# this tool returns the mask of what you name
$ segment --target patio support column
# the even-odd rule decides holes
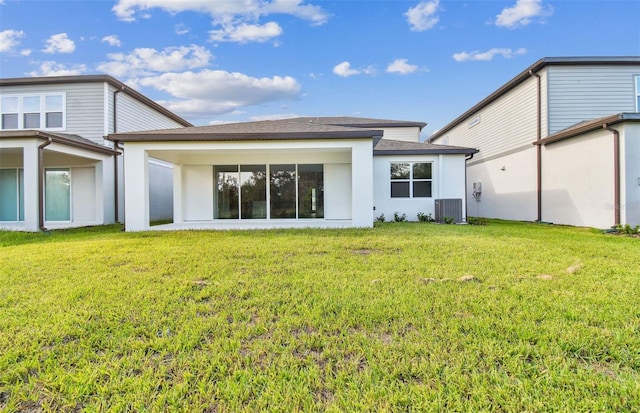
[[[126,231],[141,231],[149,229],[149,190],[148,167],[148,155],[143,146],[130,143],[125,144],[124,167],[126,172],[125,181],[125,227]]]
[[[372,140],[364,140],[354,143],[352,149],[352,225],[355,227],[373,227],[373,221],[373,145]]]
[[[183,200],[182,191],[182,166],[174,163],[173,168],[173,223],[183,223],[183,208],[182,204]]]
[[[39,232],[39,205],[38,168],[38,144],[41,142],[34,140],[30,140],[23,147],[24,188],[24,230],[31,232]]]

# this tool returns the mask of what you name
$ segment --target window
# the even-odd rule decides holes
[[[0,221],[11,222],[24,221],[24,173],[23,169],[0,169]]]
[[[70,221],[71,217],[71,178],[69,169],[45,169],[45,221]]]
[[[45,95],[19,95],[2,96],[0,103],[1,121],[0,127],[5,130],[16,129],[64,129],[65,121],[65,94],[47,94]]]
[[[278,164],[276,165],[214,165],[214,219],[269,219],[324,218],[324,181],[322,164]]]
[[[636,75],[638,76],[635,76],[635,94],[636,108],[636,112],[640,112],[640,75]]]
[[[421,162],[411,163],[407,162],[403,163],[394,163],[390,163],[391,198],[423,198],[432,196],[432,164]]]

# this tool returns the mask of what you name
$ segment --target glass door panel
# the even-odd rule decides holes
[[[270,170],[270,216],[272,219],[287,218],[296,218],[296,169],[294,164],[287,164],[285,165],[271,165]]]
[[[48,169],[45,173],[45,220],[50,221],[70,221],[70,208],[71,204],[70,197],[70,169]]]
[[[241,203],[241,219],[267,219],[266,195],[267,179],[265,165],[240,165]]]
[[[215,219],[239,219],[239,193],[238,188],[239,174],[237,165],[221,165],[215,167],[216,193],[216,213],[214,216]]]
[[[18,190],[17,169],[0,169],[0,221],[18,221]]]
[[[324,218],[324,197],[323,174],[323,164],[306,164],[298,166],[298,214],[299,218]]]

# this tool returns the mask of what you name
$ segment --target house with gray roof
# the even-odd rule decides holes
[[[125,176],[125,226],[127,231],[145,230],[310,227],[330,228],[353,227],[371,227],[376,217],[393,218],[394,214],[405,215],[408,220],[417,220],[417,213],[430,214],[435,218],[449,214],[459,222],[466,220],[464,208],[465,161],[478,152],[472,148],[420,143],[419,135],[426,123],[378,119],[343,117],[304,117],[291,119],[109,134],[108,139],[123,148]],[[173,166],[173,221],[151,227],[148,169],[150,157],[169,163]]]
[[[14,78],[0,79],[0,229],[30,231],[107,224],[123,220],[124,203],[123,174],[121,150],[110,141],[103,139],[107,134],[140,130],[191,126],[190,123],[112,77],[104,75]],[[172,213],[172,196],[163,186],[163,182],[171,182],[173,172],[168,164],[152,160],[149,167],[152,203],[151,216],[160,216]]]
[[[436,144],[469,146],[480,149],[479,154],[467,163],[467,198],[469,215],[496,218],[607,228],[620,224],[640,225],[640,76],[640,56],[622,57],[553,57],[540,59],[432,135],[428,141]]]

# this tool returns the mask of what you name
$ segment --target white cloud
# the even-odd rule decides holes
[[[50,36],[46,41],[46,47],[42,51],[47,54],[62,53],[72,53],[75,49],[75,44],[73,40],[69,39],[67,33],[61,33]]]
[[[503,9],[500,14],[496,16],[495,24],[499,27],[515,28],[527,25],[531,22],[532,18],[539,17],[545,17],[550,15],[554,12],[551,6],[544,8],[542,4],[542,0],[517,0],[516,4],[511,7]]]
[[[19,52],[19,53],[21,56],[25,56],[26,57],[31,55],[32,51],[31,49],[24,49]]]
[[[187,26],[182,23],[181,23],[174,26],[174,30],[175,34],[179,35],[183,35],[186,34],[190,32],[190,30]]]
[[[269,22],[263,25],[241,24],[236,26],[230,25],[223,25],[223,29],[210,31],[210,38],[212,41],[244,43],[253,42],[264,42],[281,35],[283,31],[281,27],[275,22]]]
[[[340,63],[333,68],[333,73],[339,76],[344,77],[349,77],[355,75],[359,75],[363,74],[370,75],[375,75],[375,69],[372,65],[361,69],[356,69],[352,68],[350,63],[347,61],[343,61],[345,62]]]
[[[86,65],[82,64],[72,65],[68,66],[64,64],[53,61],[46,61],[40,64],[39,71],[33,71],[28,74],[31,76],[62,76],[79,75],[87,71]]]
[[[117,35],[109,35],[102,38],[101,41],[109,44],[110,46],[119,47],[121,46],[121,42]]]
[[[484,52],[477,51],[469,52],[463,52],[457,53],[452,56],[454,60],[459,62],[474,61],[491,61],[495,56],[499,55],[505,58],[511,58],[517,55],[522,55],[527,53],[527,50],[525,48],[521,48],[514,50],[507,48],[493,48],[489,50]]]
[[[130,54],[118,53],[108,54],[110,61],[99,64],[97,68],[102,71],[118,77],[126,76],[130,77],[135,76],[149,75],[158,72],[167,72],[185,70],[208,66],[213,56],[206,48],[195,45],[190,46],[172,47],[165,48],[161,51],[151,48],[140,48],[134,49]]]
[[[171,110],[189,117],[201,117],[213,114],[229,113],[243,106],[251,106],[273,101],[298,98],[302,87],[294,78],[287,76],[283,77],[279,76],[258,78],[253,77],[240,73],[235,73],[219,70],[210,70],[206,69],[199,72],[168,73],[134,80],[135,84],[146,87],[152,87],[170,94],[179,100],[171,100],[159,102]]]
[[[275,26],[273,22],[262,25],[258,23],[262,17],[274,14],[282,14],[294,16],[308,21],[313,25],[322,25],[328,20],[329,16],[321,7],[309,4],[304,4],[304,0],[242,0],[218,0],[214,1],[192,0],[119,0],[112,10],[119,19],[126,21],[136,21],[137,13],[157,8],[173,14],[188,11],[206,14],[211,17],[214,28],[212,37],[221,37],[220,41],[239,41],[243,42],[256,41],[265,41],[265,34],[269,38],[273,38]],[[250,36],[247,31],[257,32],[255,37]],[[280,28],[278,35],[283,32]],[[233,40],[237,38],[241,40]]]
[[[396,59],[388,65],[386,71],[389,73],[395,73],[405,75],[403,74],[408,74],[416,72],[420,68],[416,65],[409,64],[407,59]]]
[[[11,30],[4,30],[0,32],[0,52],[6,53],[8,52],[12,52],[16,46],[20,45],[20,41],[25,35],[23,31]]]
[[[439,0],[420,2],[418,5],[408,10],[405,15],[410,26],[410,31],[424,31],[432,28],[439,22],[439,18],[436,14],[439,7]]]

